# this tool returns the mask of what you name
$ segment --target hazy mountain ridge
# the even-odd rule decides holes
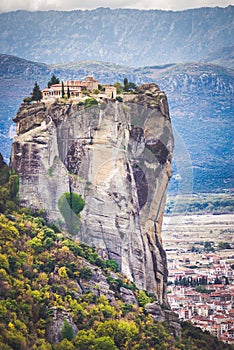
[[[204,8],[175,12],[171,11],[116,9],[101,8],[89,11],[57,11],[37,12],[19,11],[0,14],[0,31],[1,35],[0,52],[11,54],[37,61],[51,63],[77,61],[88,59],[137,66],[178,62],[200,61],[208,56],[212,57],[213,53],[233,45],[234,20],[233,22],[234,6],[229,6],[225,8]],[[227,66],[233,63],[226,59]]]
[[[205,62],[211,62],[214,64],[216,64],[228,67],[234,67],[234,46],[230,46],[228,47],[224,47],[218,50],[211,53],[205,57],[204,57],[202,61]]]
[[[45,75],[50,74],[51,70],[48,65],[41,63],[39,63],[16,57],[9,55],[0,54],[0,78],[4,78],[8,79],[13,78],[22,78],[31,79],[36,76],[38,80],[40,75]]]
[[[0,95],[0,103],[1,109],[0,116],[2,127],[1,132],[2,136],[1,145],[2,152],[5,157],[9,157],[11,143],[8,133],[13,118],[23,98],[31,92],[35,79],[43,89],[53,72],[61,79],[78,78],[84,79],[89,74],[94,75],[101,83],[112,83],[116,81],[123,81],[124,77],[139,84],[151,81],[156,82],[167,94],[174,130],[178,132],[183,140],[192,160],[194,175],[194,192],[221,192],[225,189],[229,189],[234,187],[232,176],[233,171],[231,145],[232,145],[233,111],[234,71],[217,65],[196,63],[184,64],[176,64],[138,68],[93,61],[87,61],[65,64],[48,65],[31,62],[10,55],[0,55],[0,89],[5,93]],[[179,184],[176,180],[173,187]]]

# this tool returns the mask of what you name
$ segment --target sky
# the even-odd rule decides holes
[[[234,5],[234,0],[164,0],[94,0],[0,0],[0,12],[7,12],[22,9],[33,11],[42,10],[63,10],[86,9],[92,9],[100,7],[121,8],[153,9],[172,10],[181,10],[190,8],[207,7],[213,7],[217,6],[221,7],[225,7],[229,5]]]

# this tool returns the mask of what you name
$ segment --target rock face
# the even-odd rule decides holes
[[[64,322],[65,320],[69,324],[72,329],[74,335],[77,333],[78,329],[74,322],[73,323],[72,317],[68,311],[53,307],[49,311],[51,315],[51,322],[48,324],[47,329],[47,334],[46,336],[48,340],[52,343],[56,343],[62,340],[62,331],[64,326]]]
[[[162,246],[161,227],[168,182],[171,175],[171,162],[173,147],[173,139],[166,95],[154,84],[144,84],[139,89],[138,94],[127,94],[123,96],[123,102],[107,99],[100,100],[97,106],[86,108],[77,104],[47,103],[40,103],[28,106],[22,104],[14,120],[17,125],[17,135],[12,146],[11,165],[20,175],[20,199],[22,205],[44,209],[51,220],[63,226],[63,218],[58,208],[58,200],[64,192],[76,192],[84,198],[86,204],[80,218],[80,229],[73,232],[75,238],[96,247],[102,256],[114,259],[119,263],[122,272],[140,288],[156,294],[160,303],[166,302],[166,291],[167,271],[166,256]]]
[[[155,323],[160,322],[164,322],[165,320],[168,324],[170,331],[173,333],[174,337],[180,337],[181,335],[181,327],[179,321],[179,315],[174,312],[170,310],[163,310],[157,302],[156,302],[145,305],[145,312],[151,315]]]

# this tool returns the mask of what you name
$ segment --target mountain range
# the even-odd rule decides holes
[[[233,19],[234,7],[229,6],[225,8],[204,8],[181,11],[137,10],[100,8],[89,11],[39,11],[35,12],[21,11],[0,14],[0,52],[17,56],[31,60],[48,63],[55,63],[88,60],[95,60],[133,66],[143,66],[187,62],[211,62],[233,67],[234,48],[233,39],[234,23]]]

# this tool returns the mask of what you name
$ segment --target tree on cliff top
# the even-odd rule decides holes
[[[64,84],[62,80],[62,91],[61,95],[62,93],[62,98],[64,98],[65,92],[64,88]]]
[[[71,96],[69,87],[68,85],[67,92],[67,97],[70,98],[70,94]]]
[[[59,78],[57,78],[54,74],[51,76],[51,78],[47,85],[49,89],[52,85],[59,84],[60,82]]]
[[[42,98],[42,94],[39,86],[36,81],[35,83],[32,94],[32,101],[40,101]]]
[[[126,92],[133,91],[137,89],[137,85],[135,83],[131,82],[129,82],[127,78],[124,78],[124,91]]]

